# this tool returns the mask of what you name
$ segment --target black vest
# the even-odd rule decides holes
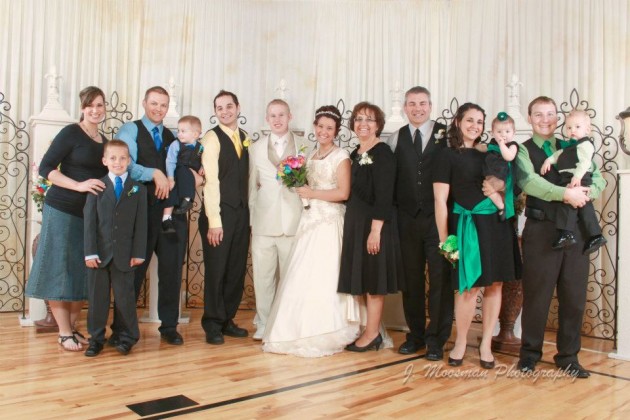
[[[220,146],[220,151],[218,161],[218,177],[220,184],[220,193],[221,205],[226,204],[233,208],[244,207],[248,207],[248,183],[249,161],[247,148],[243,146],[241,158],[239,159],[232,141],[217,125],[213,130],[217,136]],[[241,142],[245,141],[246,135],[244,131],[239,129]]]
[[[541,210],[545,213],[545,220],[555,221],[556,217],[557,202],[551,202],[545,201],[527,194],[526,203],[526,207]],[[535,173],[540,174],[540,170],[547,157],[544,151],[534,143],[533,139],[530,139],[523,143],[523,145],[528,151],[530,160],[532,162]],[[561,177],[556,168],[552,166],[550,170],[544,175],[541,176],[554,185],[560,185]],[[556,138],[556,144],[558,144],[558,140]]]
[[[177,166],[184,166],[192,169],[198,172],[201,167],[201,163],[202,147],[199,141],[195,144],[195,147],[189,147],[189,145],[177,140],[179,143],[179,150],[177,158]]]
[[[394,154],[397,162],[395,196],[395,202],[399,210],[404,211],[413,217],[421,210],[427,215],[432,215],[434,211],[433,178],[433,168],[440,152],[446,146],[445,135],[435,144],[427,143],[421,156],[416,152],[408,125],[399,130],[397,146]],[[435,123],[432,134],[427,138],[423,138],[423,142],[435,142],[433,133],[446,127],[440,123]]]
[[[162,147],[159,151],[156,149],[152,134],[146,128],[141,120],[134,121],[138,129],[137,140],[137,156],[136,163],[144,167],[158,169],[166,175],[166,152],[170,144],[174,141],[175,137],[171,131],[163,126],[162,139]],[[145,183],[147,187],[147,195],[149,200],[149,204],[154,204],[157,200],[155,197],[155,184],[151,181]]]

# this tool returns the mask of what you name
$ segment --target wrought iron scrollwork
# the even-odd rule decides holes
[[[132,120],[134,115],[128,110],[127,104],[120,102],[118,93],[115,90],[108,101],[106,101],[106,117],[99,125],[99,130],[103,135],[109,139],[114,139],[119,129],[123,124]]]
[[[597,251],[590,255],[590,262],[589,277],[587,287],[587,299],[584,318],[582,325],[582,335],[612,340],[616,338],[616,317],[615,298],[617,290],[617,271],[618,251],[617,247],[618,223],[617,205],[618,199],[618,182],[616,174],[619,168],[617,162],[620,146],[617,138],[613,137],[613,127],[609,125],[602,128],[591,122],[591,137],[595,146],[595,153],[593,159],[607,183],[605,190],[595,204],[602,207],[597,213],[602,231],[608,242]],[[565,137],[563,132],[566,116],[574,109],[584,110],[592,120],[597,114],[595,109],[591,108],[588,101],[581,99],[577,90],[573,89],[569,96],[569,100],[561,103],[559,110],[559,122],[557,132],[557,137]],[[547,326],[554,329],[558,327],[557,323],[558,301],[554,295]]]
[[[11,104],[5,100],[5,95],[0,91],[0,153],[2,157],[0,161],[0,312],[9,311],[21,311],[25,315],[24,293],[26,274],[27,247],[26,243],[27,231],[27,217],[30,199],[29,195],[30,179],[30,157],[28,152],[30,144],[30,138],[26,130],[26,121],[15,122],[8,114],[11,109]]]

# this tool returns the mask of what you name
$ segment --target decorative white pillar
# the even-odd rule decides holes
[[[287,83],[285,79],[281,79],[278,86],[274,91],[278,93],[274,97],[288,102],[287,97],[287,93],[291,90],[287,87]],[[271,131],[270,127],[265,120],[265,124],[260,128],[261,135],[268,135]],[[293,128],[289,127],[291,132],[298,136],[304,136],[305,130],[301,128]]]
[[[52,64],[44,78],[47,80],[47,102],[39,114],[31,117],[29,121],[31,128],[30,132],[32,148],[31,155],[34,165],[38,167],[51,142],[61,129],[67,125],[76,122],[63,107],[59,100],[59,88],[58,84],[61,76],[57,74],[56,66]],[[33,326],[33,321],[43,319],[46,315],[46,308],[43,300],[29,297],[28,308],[28,316],[20,319],[20,326]],[[29,234],[26,242],[31,245],[35,237],[41,232],[41,214],[35,210],[35,206],[31,204],[29,212]],[[29,258],[29,268],[32,263],[32,258]],[[33,173],[35,180],[38,173]]]
[[[396,131],[405,124],[405,120],[402,115],[402,100],[401,100],[403,91],[400,88],[400,84],[397,80],[394,85],[394,89],[390,91],[391,105],[391,112],[389,117],[386,121],[381,138],[383,140]]]
[[[505,111],[508,115],[514,119],[515,123],[515,141],[522,143],[531,137],[531,127],[521,112],[520,97],[520,88],[523,84],[519,79],[517,75],[513,73],[510,83],[506,84],[507,92],[507,99],[506,101],[507,105]]]
[[[176,89],[178,85],[176,85],[174,78],[171,76],[169,79],[167,86],[167,90],[169,94],[169,108],[163,122],[164,126],[172,131],[176,134],[177,132],[177,124],[181,116],[177,110],[178,104],[177,100],[178,98]]]
[[[617,297],[616,314],[617,348],[616,352],[610,353],[609,356],[611,358],[630,361],[630,258],[624,255],[622,250],[630,249],[630,169],[617,170],[619,191],[618,212],[619,217],[618,232],[618,250],[620,257],[618,260],[617,275],[618,274],[616,295]]]

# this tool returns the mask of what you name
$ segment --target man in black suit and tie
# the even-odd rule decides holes
[[[187,242],[187,224],[185,215],[173,215],[175,234],[162,232],[162,222],[164,203],[170,192],[168,180],[166,176],[166,155],[168,147],[175,139],[173,133],[163,125],[163,121],[169,108],[169,96],[167,91],[158,85],[148,89],[142,102],[145,114],[141,119],[123,124],[116,136],[127,143],[131,159],[129,173],[132,179],[142,182],[146,185],[148,198],[148,217],[147,258],[135,273],[135,293],[138,298],[153,252],[158,256],[158,315],[161,322],[159,329],[162,339],[171,345],[183,345],[183,337],[177,332],[182,272],[182,268]],[[203,179],[192,170],[199,186]],[[109,342],[115,345],[117,337],[113,335]],[[115,316],[112,328],[116,329],[117,320]]]
[[[117,330],[113,332],[118,338],[117,351],[124,355],[128,354],[132,346],[139,340],[139,334],[134,287],[134,269],[145,261],[147,230],[147,192],[144,186],[134,181],[128,176],[127,167],[130,161],[128,145],[121,140],[113,140],[105,144],[103,162],[109,169],[108,175],[101,179],[107,188],[95,195],[89,193],[84,210],[84,242],[86,266],[91,269],[88,273],[88,331],[91,336],[85,355],[91,357],[98,355],[102,350],[105,342],[105,332],[110,303],[110,287],[113,291],[118,317]]]
[[[206,335],[207,343],[217,345],[224,344],[224,335],[235,337],[248,337],[247,329],[239,328],[233,321],[242,298],[250,235],[249,225],[248,186],[249,159],[247,147],[250,141],[245,131],[238,127],[238,119],[240,108],[237,96],[233,93],[221,90],[214,99],[214,110],[220,124],[206,133],[201,141],[204,148],[202,159],[206,181],[204,188],[204,202],[199,221],[199,229],[202,240],[205,276],[204,281],[204,312],[201,323]]]
[[[395,191],[401,247],[406,283],[406,290],[403,294],[403,304],[406,321],[410,332],[406,335],[406,340],[399,348],[400,354],[412,354],[427,346],[426,360],[436,361],[443,359],[443,347],[450,335],[452,326],[454,302],[447,261],[438,251],[439,240],[434,213],[433,179],[433,168],[441,151],[447,146],[446,126],[429,119],[432,108],[430,92],[425,87],[417,86],[408,90],[405,95],[404,111],[410,123],[391,136],[388,142],[394,152],[397,162],[397,169]],[[429,273],[429,325],[425,327],[426,321],[425,298],[425,269],[427,262]]]

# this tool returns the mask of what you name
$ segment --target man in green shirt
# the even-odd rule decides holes
[[[582,207],[589,201],[597,198],[607,184],[596,165],[592,165],[592,186],[565,187],[557,185],[560,175],[555,168],[541,176],[540,170],[546,158],[556,151],[558,141],[554,136],[558,121],[556,103],[550,98],[542,96],[533,100],[528,107],[528,120],[533,130],[533,137],[520,145],[516,160],[516,182],[527,195],[526,212],[527,219],[523,233],[523,280],[522,344],[518,366],[521,371],[530,372],[541,358],[546,322],[551,301],[555,288],[558,296],[558,313],[557,354],[553,357],[557,367],[576,377],[587,378],[591,374],[579,364],[578,355],[581,345],[581,326],[585,306],[589,267],[589,257],[582,254],[585,239],[579,228],[575,231],[576,246],[555,250],[551,248],[556,236],[555,222],[556,210],[562,201],[576,208]]]

